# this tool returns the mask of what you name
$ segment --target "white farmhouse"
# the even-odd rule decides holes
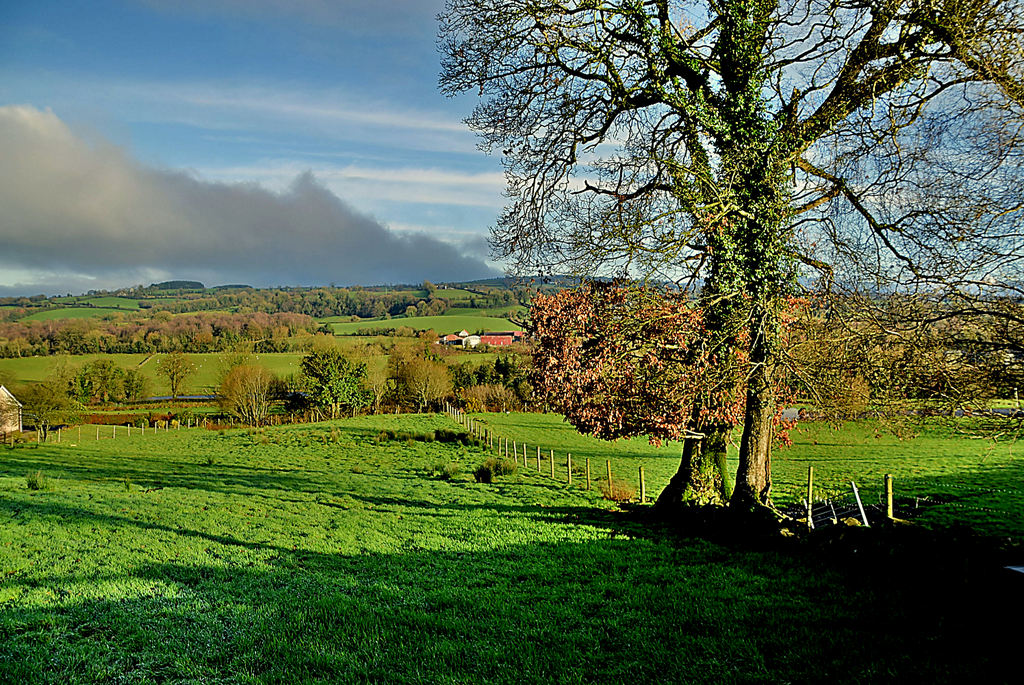
[[[5,386],[0,385],[0,434],[6,434],[12,432],[20,432],[22,429],[22,405]]]

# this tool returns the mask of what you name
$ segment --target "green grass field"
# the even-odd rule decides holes
[[[867,422],[849,422],[840,431],[820,423],[800,423],[792,433],[793,446],[776,448],[773,458],[773,500],[780,506],[796,505],[806,496],[807,466],[814,466],[816,495],[849,493],[851,480],[856,483],[866,505],[882,501],[884,474],[893,474],[895,499],[920,498],[957,499],[955,504],[910,511],[905,503],[902,513],[925,523],[943,526],[965,524],[990,534],[1024,538],[1024,455],[1018,444],[969,438],[964,433],[971,425],[963,421],[958,429],[939,422],[927,424],[916,437],[902,439]],[[564,480],[567,454],[572,454],[576,480],[582,477],[586,458],[590,458],[593,478],[605,480],[605,460],[612,460],[613,474],[639,489],[639,466],[644,466],[647,488],[652,497],[662,490],[679,466],[681,443],[669,443],[655,448],[642,439],[605,442],[580,435],[556,414],[485,414],[477,417],[496,434],[526,444],[532,466],[535,470],[537,445],[542,448],[542,471],[549,473],[549,451],[556,450],[556,472]],[[730,470],[735,472],[736,454],[732,448]]]
[[[517,305],[510,305],[506,306],[480,309],[454,307],[448,310],[445,314],[446,316],[459,315],[479,315],[481,314],[492,317],[506,318],[510,315],[522,316],[529,312],[528,308]]]
[[[473,298],[481,297],[479,294],[471,292],[467,290],[455,288],[451,288],[447,289],[439,289],[436,291],[436,295],[449,301],[450,302],[458,302],[467,301]]]
[[[479,330],[488,331],[500,331],[518,329],[516,325],[506,319],[482,314],[449,314],[439,316],[407,317],[394,317],[390,319],[365,319],[355,322],[337,322],[327,321],[331,326],[335,335],[357,335],[361,329],[412,327],[415,330],[434,330],[440,334],[456,333],[464,329],[472,333]]]
[[[135,310],[139,309],[137,298],[113,296],[74,296],[70,297],[61,297],[53,298],[52,301],[57,304],[90,304],[96,307],[104,307],[120,309],[128,309]]]
[[[101,318],[108,315],[128,313],[125,310],[101,307],[87,308],[75,307],[50,309],[31,314],[20,319],[22,321],[49,321],[71,319],[84,319]]]
[[[378,437],[385,428],[421,433],[456,426],[442,416],[385,416],[252,431],[173,431],[115,440],[86,440],[0,450],[0,683],[297,682],[519,683],[992,681],[1000,648],[981,625],[959,622],[958,601],[936,601],[892,574],[872,575],[810,554],[737,547],[671,537],[623,518],[595,494],[524,468],[491,484],[475,483],[469,472],[486,457],[479,447]],[[510,431],[554,431],[556,426],[513,415],[486,417]],[[620,459],[670,459],[639,443],[617,446]],[[577,437],[574,448],[605,453],[605,446]],[[450,481],[437,475],[449,463],[462,468]],[[41,490],[28,488],[30,473],[46,477]]]

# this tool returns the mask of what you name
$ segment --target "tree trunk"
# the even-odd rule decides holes
[[[689,438],[685,440],[679,468],[658,498],[656,508],[663,512],[673,511],[684,505],[723,505],[728,499],[728,481],[726,463],[726,441],[728,434],[728,428],[724,426],[705,427],[701,432],[706,436],[702,438]]]
[[[772,384],[773,366],[764,330],[756,332],[750,351],[752,368],[748,382],[743,431],[740,444],[739,465],[735,487],[730,504],[739,508],[749,509],[770,505],[771,475],[771,455],[773,435],[773,423],[777,409]]]

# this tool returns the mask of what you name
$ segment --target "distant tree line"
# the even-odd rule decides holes
[[[165,311],[175,314],[214,311],[281,313],[296,313],[318,318],[338,316],[356,316],[362,318],[380,318],[388,316],[427,316],[444,314],[450,307],[486,308],[499,307],[528,302],[530,298],[530,287],[518,286],[511,289],[485,286],[473,290],[470,297],[454,300],[446,296],[446,291],[427,281],[420,287],[389,289],[342,288],[334,287],[257,289],[248,287],[236,287],[177,292],[171,298],[166,290],[147,289],[98,294],[128,297],[136,301],[141,309],[152,312]],[[13,321],[43,309],[50,309],[70,304],[42,296],[0,298],[0,320]],[[89,306],[76,302],[73,306]]]
[[[6,358],[63,354],[128,353],[154,353],[180,351],[192,353],[219,352],[231,349],[241,342],[252,343],[256,352],[282,352],[300,350],[319,329],[319,325],[308,315],[285,312],[270,314],[259,312],[240,314],[206,312],[189,315],[172,316],[166,313],[146,318],[130,318],[118,320],[72,319],[46,321],[0,322],[0,357]]]

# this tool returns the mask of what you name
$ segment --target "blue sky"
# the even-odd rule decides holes
[[[472,99],[447,100],[437,92],[436,16],[442,0],[351,1],[347,0],[184,0],[88,1],[10,0],[0,4],[0,146],[7,151],[0,161],[0,294],[74,292],[175,278],[260,285],[366,284],[477,278],[495,273],[501,266],[486,262],[486,234],[503,204],[501,161],[478,152],[475,138],[461,122],[473,105]]]

